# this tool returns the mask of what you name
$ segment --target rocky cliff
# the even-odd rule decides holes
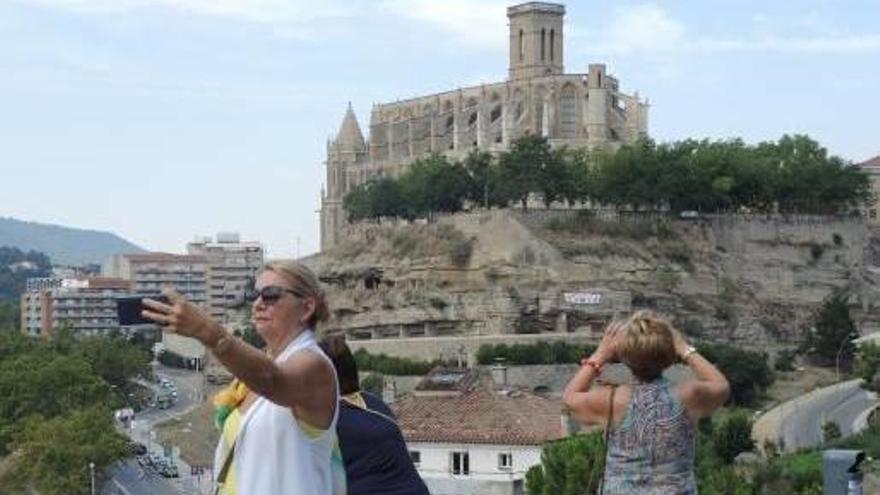
[[[849,217],[724,215],[682,220],[650,215],[589,214],[583,211],[545,211],[494,210],[439,217],[430,222],[363,223],[350,227],[339,247],[307,260],[328,284],[333,316],[328,329],[345,332],[355,341],[384,352],[426,356],[435,351],[450,353],[458,346],[472,351],[479,343],[543,339],[595,339],[604,321],[635,309],[654,308],[671,317],[686,332],[696,337],[764,347],[798,343],[804,325],[825,297],[839,289],[850,293],[853,313],[863,332],[880,329],[880,312],[875,305],[880,285],[880,233],[871,231],[860,218]]]

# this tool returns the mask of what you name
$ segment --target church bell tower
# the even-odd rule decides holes
[[[514,80],[539,76],[563,73],[563,20],[565,12],[565,5],[543,2],[528,2],[508,8],[510,47],[509,79]]]

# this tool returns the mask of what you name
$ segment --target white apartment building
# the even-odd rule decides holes
[[[79,335],[101,335],[119,329],[116,308],[116,298],[131,291],[131,281],[115,278],[92,277],[88,278],[32,278],[27,280],[26,290],[21,296],[21,328],[24,333],[31,336],[49,337],[58,328],[67,327]]]

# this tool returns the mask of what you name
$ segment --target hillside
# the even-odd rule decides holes
[[[112,233],[92,230],[86,230],[33,222],[27,222],[0,216],[0,246],[14,247],[24,251],[38,251],[48,255],[53,264],[66,265],[83,265],[104,262],[110,255],[118,253],[132,253],[143,252],[143,249]]]
[[[767,349],[797,345],[803,337],[802,330],[826,296],[837,290],[848,290],[853,315],[863,333],[879,329],[880,313],[874,304],[880,294],[880,234],[871,231],[860,218],[829,216],[718,215],[689,221],[646,216],[596,218],[577,211],[544,211],[495,210],[442,217],[429,224],[363,223],[351,227],[341,245],[309,261],[328,285],[332,314],[328,330],[348,332],[356,346],[373,351],[422,356],[454,355],[463,348],[472,353],[480,343],[557,339],[596,340],[603,321],[639,308],[653,308],[673,318],[678,326],[694,337]]]

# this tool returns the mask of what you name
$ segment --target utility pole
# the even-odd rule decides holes
[[[95,465],[94,462],[89,462],[90,476],[90,491],[91,495],[95,495],[95,486],[94,469]]]

